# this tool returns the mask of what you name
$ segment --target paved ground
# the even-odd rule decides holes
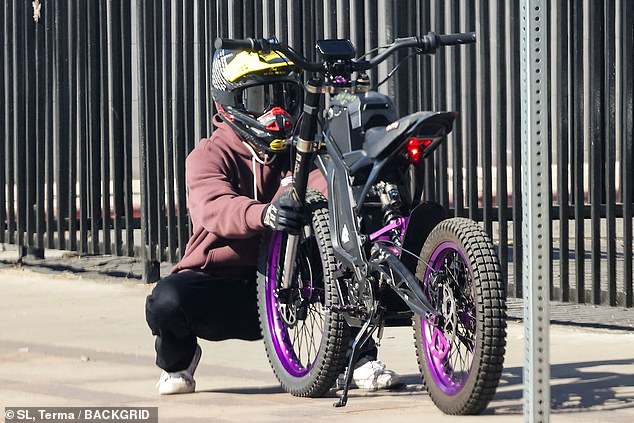
[[[104,280],[110,278],[126,279],[141,282],[143,267],[141,261],[137,258],[108,256],[104,255],[94,256],[80,256],[73,252],[47,249],[44,260],[27,257],[20,258],[16,246],[0,244],[0,268],[14,268],[17,262],[21,260],[21,266],[31,271],[43,274],[54,275],[64,272],[89,279]],[[634,331],[634,309],[630,308],[586,304],[564,303],[553,301],[551,305],[551,319],[559,324],[569,324],[586,327],[630,330]],[[523,316],[523,304],[521,299],[509,298],[509,318],[516,320],[521,320]],[[169,273],[172,265],[168,263],[162,263],[160,272],[163,276]]]
[[[158,397],[154,385],[159,372],[153,364],[153,340],[144,322],[144,300],[151,287],[121,279],[94,280],[67,274],[42,274],[6,267],[0,270],[0,410],[7,406],[158,406],[161,422],[234,421],[265,422],[330,421],[363,422],[390,418],[394,422],[419,421],[521,422],[523,344],[521,323],[510,321],[505,373],[497,395],[484,416],[472,418],[447,417],[437,410],[420,386],[410,328],[387,328],[380,357],[402,375],[407,384],[404,390],[369,394],[354,390],[347,408],[333,409],[334,393],[329,398],[313,399],[295,398],[281,391],[268,365],[261,342],[228,341],[221,343],[202,342],[203,356],[197,375],[198,393],[183,396]],[[552,396],[554,422],[575,421],[634,422],[634,332],[626,330],[593,329],[553,325],[551,331]]]

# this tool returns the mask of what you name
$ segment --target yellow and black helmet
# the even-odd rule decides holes
[[[287,140],[291,135],[302,105],[302,91],[296,66],[293,62],[280,53],[272,52],[267,54],[219,49],[214,54],[212,66],[212,95],[219,113],[245,140],[268,152],[280,152],[286,150]]]

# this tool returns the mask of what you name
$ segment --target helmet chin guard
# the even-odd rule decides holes
[[[292,136],[293,126],[293,120],[291,115],[287,111],[280,107],[276,107],[266,112],[259,117],[250,116],[231,107],[223,109],[219,109],[221,117],[248,142],[267,153],[279,153],[285,151],[287,147],[287,141]]]
[[[274,108],[262,115],[257,120],[269,133],[273,139],[269,142],[269,150],[272,152],[278,152],[286,149],[286,141],[291,135],[293,124],[291,115],[287,111],[280,107],[274,107]]]

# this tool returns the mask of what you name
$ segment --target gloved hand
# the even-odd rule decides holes
[[[262,215],[262,223],[267,227],[273,230],[283,231],[297,235],[303,225],[303,218],[302,207],[300,203],[295,197],[290,189],[283,192],[271,203],[264,208]]]

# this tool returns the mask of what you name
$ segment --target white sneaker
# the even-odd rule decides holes
[[[388,389],[399,385],[400,379],[397,373],[388,369],[385,364],[378,360],[370,360],[366,358],[361,358],[357,363],[356,367],[353,372],[351,387],[355,387],[369,391],[374,391],[382,389]],[[344,381],[344,375],[340,375],[337,385],[339,389],[343,389]]]
[[[162,395],[189,393],[194,392],[196,384],[193,375],[200,360],[202,352],[200,346],[197,345],[194,355],[190,364],[186,369],[175,372],[169,372],[163,371],[156,385],[158,389],[158,393]]]

